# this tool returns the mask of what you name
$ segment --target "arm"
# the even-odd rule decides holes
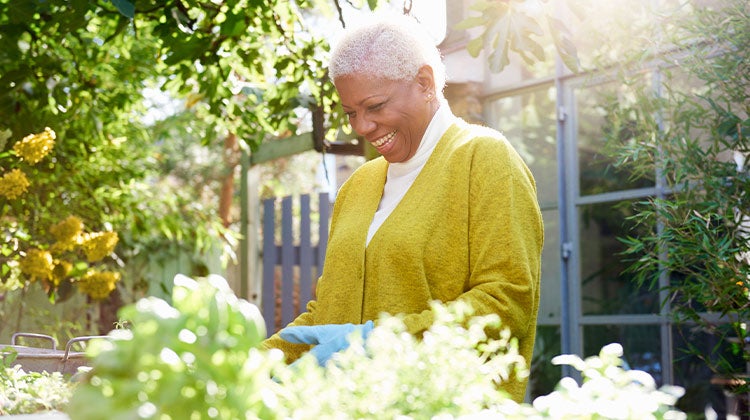
[[[543,230],[541,216],[537,202],[534,181],[521,159],[505,141],[482,141],[472,154],[468,179],[468,229],[465,244],[468,248],[469,275],[462,294],[456,298],[467,302],[472,305],[478,315],[494,313],[500,316],[505,327],[509,327],[513,335],[521,340],[523,348],[528,346],[529,358],[534,336],[539,297],[540,265]],[[433,320],[433,314],[429,310],[406,316],[405,321],[410,332],[418,334],[427,329]],[[530,343],[524,343],[525,336],[531,338]],[[464,242],[457,238],[456,246]]]
[[[289,364],[300,357],[306,352],[310,350],[311,346],[304,344],[298,344],[292,343],[281,338],[277,332],[261,343],[261,347],[268,350],[274,348],[278,349],[284,352],[286,360]],[[313,314],[316,303],[315,301],[311,301],[307,304],[306,311],[301,314],[287,326],[305,326],[314,325],[312,312]]]

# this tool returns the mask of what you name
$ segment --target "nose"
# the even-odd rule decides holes
[[[368,118],[364,116],[357,116],[359,117],[350,120],[350,124],[352,128],[357,134],[361,136],[365,136],[376,129],[377,125],[375,122]]]

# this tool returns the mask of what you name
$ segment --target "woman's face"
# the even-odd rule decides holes
[[[437,108],[431,67],[423,66],[414,79],[406,81],[397,81],[358,74],[342,76],[334,81],[344,110],[348,117],[353,130],[373,145],[388,162],[403,162],[409,160],[415,154],[424,133]]]

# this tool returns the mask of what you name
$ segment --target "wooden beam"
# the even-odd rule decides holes
[[[313,133],[309,132],[298,135],[292,136],[286,138],[267,141],[260,144],[257,150],[252,152],[250,156],[250,164],[253,165],[305,152],[314,149]]]

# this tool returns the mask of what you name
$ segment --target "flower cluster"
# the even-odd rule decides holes
[[[49,251],[34,248],[26,251],[25,256],[21,258],[19,264],[21,272],[29,276],[31,281],[42,280],[57,286],[69,275],[72,269],[72,264],[64,260],[55,259]]]
[[[54,251],[59,252],[71,250],[76,246],[80,244],[82,240],[82,236],[84,225],[80,218],[73,216],[69,216],[64,220],[54,225],[50,228],[50,232],[55,238],[57,242],[52,247]]]
[[[95,299],[104,299],[115,289],[120,274],[103,271],[99,262],[113,253],[119,239],[116,232],[85,232],[84,222],[78,217],[72,215],[49,227],[49,233],[55,241],[46,242],[24,236],[11,253],[7,265],[3,263],[2,268],[16,270],[14,275],[21,275],[22,285],[38,282],[53,302],[58,297],[64,297],[71,288],[66,286],[77,283],[79,290]],[[16,159],[34,166],[52,152],[55,144],[56,133],[48,127],[43,132],[28,135],[13,145],[12,153],[2,154],[3,161],[14,154]],[[3,167],[0,171],[0,196],[12,200],[16,200],[28,191],[31,184],[23,170],[3,163]],[[11,130],[0,130],[0,144],[3,145],[12,135]],[[23,206],[28,202],[22,201],[15,204]],[[93,265],[100,266],[94,271]]]
[[[13,149],[18,156],[29,163],[33,165],[39,162],[48,154],[53,150],[56,137],[56,133],[48,127],[46,127],[43,133],[31,134],[25,137],[14,145]]]
[[[83,235],[82,241],[81,245],[89,262],[95,262],[101,260],[112,253],[118,242],[119,238],[116,232],[97,232],[93,233],[88,233]]]
[[[56,136],[55,132],[48,127],[46,127],[44,132],[36,134],[31,134],[14,144],[13,149],[17,156],[33,165],[40,161],[51,152],[54,146]],[[26,174],[19,169],[13,169],[3,174],[0,178],[0,195],[12,200],[17,198],[26,192],[30,184]],[[9,130],[0,132],[0,137],[10,136]]]
[[[52,255],[47,250],[33,249],[26,250],[26,255],[20,261],[20,268],[23,273],[31,277],[32,281],[39,279],[47,279],[51,277],[54,267],[54,263]]]
[[[30,183],[24,173],[18,169],[14,169],[0,176],[0,196],[4,196],[9,199],[15,199],[25,193]]]
[[[117,281],[120,281],[120,273],[108,271],[98,271],[91,269],[79,280],[76,283],[80,291],[93,299],[98,300],[106,298],[111,292],[115,290]]]

